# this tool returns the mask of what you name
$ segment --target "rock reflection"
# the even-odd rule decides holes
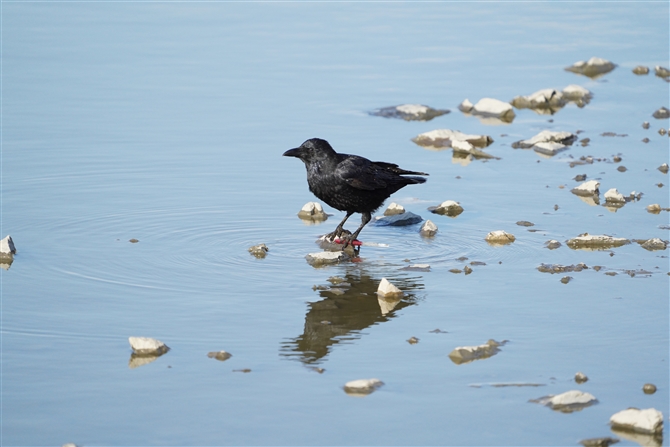
[[[299,360],[306,365],[319,364],[328,354],[334,345],[350,342],[361,337],[361,331],[371,326],[388,321],[396,316],[396,311],[416,303],[416,298],[411,291],[424,287],[413,278],[394,277],[392,281],[404,290],[403,296],[393,300],[380,299],[376,293],[381,279],[357,266],[348,268],[344,276],[330,279],[333,286],[319,286],[315,288],[323,299],[309,304],[305,320],[304,331],[301,335],[283,342],[279,352],[281,356]]]

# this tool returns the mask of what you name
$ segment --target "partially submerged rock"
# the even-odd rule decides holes
[[[1,240],[0,241],[0,255],[12,255],[16,253],[16,250],[12,239],[10,235],[7,235],[6,237]]]
[[[557,249],[558,248],[562,245],[559,241],[555,240],[550,240],[545,243],[545,247],[551,250]]]
[[[561,143],[555,142],[541,142],[534,145],[533,148],[534,151],[540,154],[549,156],[553,156],[569,148],[567,146]]]
[[[647,75],[650,71],[650,69],[648,67],[639,65],[639,66],[634,67],[632,70],[633,73],[637,75]]]
[[[588,381],[588,377],[583,373],[581,372],[577,372],[574,378],[575,382],[580,384],[584,383]]]
[[[570,66],[565,68],[565,70],[592,78],[596,78],[612,71],[617,66],[613,63],[604,59],[596,57],[593,57],[587,61],[579,61]]]
[[[220,361],[224,361],[232,357],[232,354],[229,353],[224,350],[220,350],[222,351],[216,351],[210,352],[206,355],[210,358],[213,358]]]
[[[380,387],[385,384],[381,380],[374,378],[370,379],[361,379],[355,380],[348,382],[344,385],[344,390],[347,394],[360,397],[365,396],[370,394]]]
[[[488,343],[476,346],[469,346],[457,347],[448,355],[452,362],[459,365],[469,363],[478,360],[488,358],[500,352],[499,347],[505,344],[505,342],[498,342],[492,339],[487,342]]]
[[[491,98],[483,98],[476,103],[467,113],[486,118],[495,118],[504,123],[510,123],[515,119],[515,114],[512,105],[506,102]],[[458,108],[463,111],[467,106],[463,102]]]
[[[542,263],[541,265],[537,267],[538,271],[553,274],[557,273],[574,272],[579,272],[583,270],[588,269],[588,266],[582,263],[570,265],[552,264],[546,264]]]
[[[668,164],[666,163],[664,163],[657,168],[657,169],[663,173],[666,174],[669,172],[670,168]]]
[[[662,209],[660,205],[658,204],[651,204],[647,206],[646,209],[649,213],[655,214],[659,214],[660,213]]]
[[[415,224],[421,222],[423,218],[411,212],[407,211],[407,212],[400,214],[390,216],[376,217],[375,218],[372,223],[375,225],[386,226],[406,226]]]
[[[654,384],[648,383],[647,383],[643,385],[643,392],[646,394],[653,394],[656,392],[657,388]]]
[[[129,337],[129,342],[135,354],[153,356],[159,356],[169,351],[169,347],[159,340],[151,338],[145,337]]]
[[[401,269],[401,270],[414,271],[423,271],[425,272],[430,271],[430,265],[428,264],[413,264],[408,266]]]
[[[600,437],[598,438],[590,438],[579,441],[584,447],[608,447],[613,444],[620,442],[618,438],[604,437]]]
[[[466,141],[455,140],[451,142],[455,157],[456,156],[464,156],[471,155],[476,158],[493,159],[499,159],[499,158],[482,151],[476,148],[470,143]]]
[[[384,216],[390,216],[395,215],[402,214],[406,211],[404,207],[394,202],[387,207],[387,209],[383,212]]]
[[[248,248],[249,253],[257,258],[264,258],[269,250],[269,248],[263,243],[256,245]]]
[[[570,145],[577,139],[577,135],[566,131],[555,131],[545,130],[540,132],[532,138],[526,140],[522,140],[512,143],[512,147],[517,148],[526,149],[531,148],[539,143],[555,142],[565,145]]]
[[[430,220],[427,220],[422,226],[420,230],[420,234],[425,237],[432,237],[436,235],[438,231],[438,227]]]
[[[343,251],[325,251],[323,252],[310,253],[305,256],[308,263],[313,266],[319,266],[331,264],[336,264],[340,262],[346,261],[350,259],[349,255]]]
[[[548,113],[552,114],[561,109],[566,103],[562,92],[550,88],[540,90],[530,95],[524,96],[517,96],[510,102],[516,109],[532,109],[539,113],[547,114]]]
[[[549,395],[536,399],[530,400],[530,402],[537,403],[548,406],[553,410],[565,413],[570,413],[581,410],[598,402],[597,399],[592,394],[576,390],[572,390],[558,395]]]
[[[498,245],[508,244],[515,241],[515,236],[502,230],[494,230],[496,231],[489,232],[485,238],[485,239],[489,244]]]
[[[589,103],[593,96],[591,92],[587,89],[578,85],[572,84],[563,89],[562,93],[564,98],[576,104],[580,108]]]
[[[651,434],[661,433],[663,429],[663,416],[661,412],[653,408],[641,410],[636,408],[630,408],[614,414],[610,418],[610,423],[613,429],[627,430],[640,433]]]
[[[461,132],[447,129],[438,129],[420,134],[412,139],[413,142],[419,146],[439,149],[452,147],[453,142],[456,141],[467,142],[476,147],[483,148],[488,146],[494,141],[489,135],[477,135],[465,134]]]
[[[620,194],[616,188],[611,188],[611,189],[607,191],[604,195],[605,201],[609,203],[624,205],[626,201],[624,196],[621,193]]]
[[[435,207],[429,207],[428,210],[433,213],[437,214],[444,215],[451,217],[455,217],[461,214],[464,210],[462,206],[458,202],[451,200],[447,200]]]
[[[385,278],[382,278],[378,287],[377,294],[384,297],[389,296],[402,296],[404,292],[397,287],[391,283]]]
[[[304,220],[309,220],[320,221],[325,220],[329,217],[324,211],[320,203],[316,202],[307,202],[298,213],[298,217]]]
[[[660,108],[654,112],[652,116],[657,119],[666,119],[670,118],[670,111],[667,107],[662,107]]]
[[[617,238],[606,235],[589,235],[587,232],[571,239],[566,242],[569,247],[573,249],[584,249],[582,248],[590,249],[603,249],[622,246],[630,243],[629,239],[621,238]]]
[[[381,108],[371,112],[370,115],[376,116],[380,116],[388,118],[397,118],[409,121],[428,121],[439,116],[450,113],[450,110],[446,109],[435,109],[428,106],[417,104],[402,104],[404,105],[393,106]]]
[[[662,78],[666,78],[670,77],[670,70],[667,68],[660,66],[656,66],[654,70],[655,70],[655,75]]]
[[[584,182],[579,185],[571,190],[573,194],[581,196],[590,196],[599,195],[599,189],[600,183],[596,180],[590,180],[585,182]]]
[[[660,250],[665,250],[667,247],[667,242],[658,238],[651,238],[641,243],[640,245],[647,250],[651,251]]]

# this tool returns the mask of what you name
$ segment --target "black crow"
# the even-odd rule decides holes
[[[371,219],[371,214],[379,208],[390,195],[407,185],[424,183],[427,179],[404,175],[429,175],[425,173],[402,170],[398,165],[384,162],[373,162],[360,156],[336,153],[326,140],[313,138],[304,142],[300,147],[288,150],[282,155],[296,157],[305,163],[309,188],[311,192],[330,206],[347,214],[333,232],[326,235],[327,239],[341,238],[344,232],[343,225],[353,213],[362,213],[362,223],[354,233],[344,238],[345,247],[355,241],[362,229]]]

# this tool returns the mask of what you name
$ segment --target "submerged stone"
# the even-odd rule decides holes
[[[411,212],[406,212],[405,213],[389,216],[377,217],[371,222],[375,225],[388,226],[406,226],[415,224],[421,222],[423,218]]]
[[[630,408],[614,414],[610,418],[610,423],[613,429],[628,430],[641,433],[652,434],[661,433],[663,429],[663,416],[661,412],[653,408],[641,410],[636,408]]]
[[[451,217],[455,217],[461,214],[464,210],[462,206],[458,202],[451,200],[447,200],[435,207],[429,207],[428,210],[433,213],[437,214],[444,215]]]
[[[491,98],[483,98],[476,103],[469,112],[475,115],[479,115],[485,117],[494,117],[505,123],[510,123],[515,119],[515,114],[512,105],[506,102]]]
[[[569,148],[567,146],[561,143],[553,142],[541,142],[533,145],[533,150],[538,153],[544,155],[553,156]]]
[[[654,384],[649,383],[645,383],[643,387],[643,392],[646,394],[653,394],[656,392],[657,388]]]
[[[565,413],[570,413],[581,410],[598,402],[597,399],[592,394],[576,390],[572,390],[558,395],[549,395],[536,399],[530,400],[530,402],[537,403],[548,406],[553,410]]]
[[[592,78],[596,78],[612,71],[617,66],[613,63],[604,59],[596,57],[593,57],[587,61],[579,61],[570,66],[565,68],[565,70]]]
[[[575,382],[580,384],[584,383],[588,381],[588,377],[583,373],[581,372],[577,372],[574,378]]]
[[[381,108],[371,112],[370,115],[377,116],[402,119],[408,121],[428,121],[439,116],[450,113],[450,110],[446,109],[435,109],[428,106],[417,104],[402,104],[404,105],[393,106]]]
[[[600,437],[598,438],[590,438],[579,441],[584,447],[608,447],[613,444],[620,442],[618,438],[604,437]]]
[[[558,241],[554,240],[550,240],[545,243],[546,248],[553,250],[559,248],[562,244]]]
[[[544,264],[544,263],[536,268],[541,272],[554,274],[556,273],[575,272],[579,272],[589,268],[586,264],[582,263],[570,265],[552,264]]]

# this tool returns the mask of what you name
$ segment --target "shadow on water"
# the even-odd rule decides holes
[[[361,338],[363,329],[388,321],[398,316],[397,311],[417,303],[417,297],[411,291],[423,288],[422,284],[418,283],[415,278],[392,278],[393,283],[404,291],[403,296],[393,299],[378,297],[377,291],[381,278],[371,274],[360,266],[348,267],[343,277],[329,277],[330,285],[315,286],[322,300],[308,304],[303,334],[283,342],[280,350],[280,356],[292,359],[298,358],[304,365],[315,365],[321,363],[335,345],[349,342]]]

